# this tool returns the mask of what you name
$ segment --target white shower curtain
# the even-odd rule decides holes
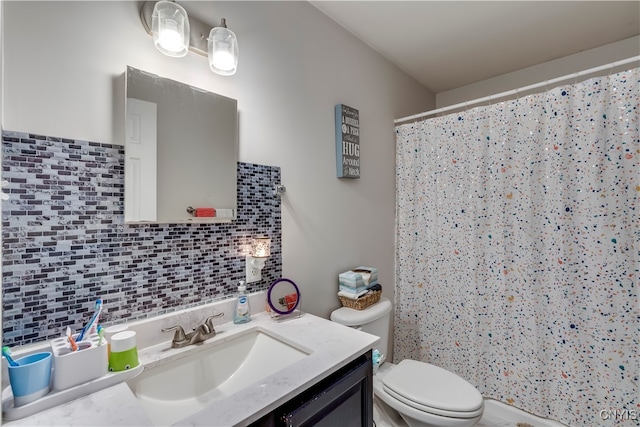
[[[454,372],[473,383],[484,396],[494,398],[530,412],[574,426],[633,425],[633,416],[640,420],[638,335],[639,331],[640,237],[638,202],[640,195],[640,81],[639,68],[562,87],[542,93],[396,127],[397,145],[397,194],[395,362],[408,358],[429,362]]]

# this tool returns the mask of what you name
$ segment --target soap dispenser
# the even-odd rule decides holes
[[[240,281],[238,288],[238,295],[234,312],[233,316],[233,320],[234,324],[241,324],[249,322],[251,319],[250,308],[248,298],[245,292],[246,288],[243,281]]]

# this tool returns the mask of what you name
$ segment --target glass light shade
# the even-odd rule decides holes
[[[208,57],[211,70],[216,73],[222,75],[232,75],[236,73],[238,61],[238,45],[236,36],[232,31],[225,27],[215,27],[210,32],[208,40]]]
[[[174,57],[184,57],[188,52],[190,37],[190,27],[187,13],[183,7],[171,1],[163,0],[155,4],[152,16],[152,32],[155,46],[160,51],[166,55]]]
[[[251,256],[255,258],[265,258],[270,256],[270,238],[264,237],[257,237],[253,239],[251,250]]]

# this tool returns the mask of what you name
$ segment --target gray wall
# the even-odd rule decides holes
[[[4,63],[3,129],[111,144],[123,143],[115,125],[116,80],[128,65],[237,99],[240,118],[240,161],[280,167],[287,193],[282,200],[282,274],[300,285],[304,310],[325,317],[340,304],[337,295],[337,274],[357,265],[377,266],[385,295],[393,299],[395,171],[393,119],[435,107],[435,96],[306,2],[215,2],[211,25],[224,17],[239,39],[240,57],[238,74],[228,78],[210,73],[206,58],[192,53],[181,59],[169,58],[158,52],[141,25],[136,2],[4,2],[3,19]],[[340,102],[360,110],[361,177],[358,181],[336,179],[333,107]]]

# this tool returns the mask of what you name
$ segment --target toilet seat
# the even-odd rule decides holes
[[[397,400],[417,410],[437,415],[454,418],[473,418],[482,414],[484,407],[482,396],[475,387],[457,375],[439,367],[427,363],[411,360],[403,360],[386,374],[382,380],[383,390]]]

